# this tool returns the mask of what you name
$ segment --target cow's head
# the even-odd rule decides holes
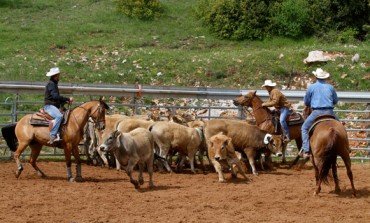
[[[270,151],[278,156],[282,156],[283,141],[280,135],[272,135],[268,133],[267,133],[264,138],[264,142],[267,146]]]
[[[101,151],[106,152],[114,150],[117,148],[119,148],[121,144],[120,140],[121,132],[116,130],[117,131],[112,132],[105,141],[105,142],[100,145],[99,147]]]
[[[210,139],[210,146],[213,150],[215,154],[214,155],[215,160],[219,162],[224,161],[226,161],[228,156],[228,153],[233,152],[235,153],[231,142],[231,138],[228,137],[221,132],[216,135],[212,136]]]

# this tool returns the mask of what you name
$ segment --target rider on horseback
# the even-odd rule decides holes
[[[274,107],[280,111],[280,123],[282,127],[285,137],[284,141],[289,143],[290,139],[290,136],[288,126],[286,120],[290,112],[291,105],[287,100],[284,94],[279,91],[279,90],[275,88],[276,84],[277,83],[274,83],[270,80],[265,80],[264,85],[263,83],[262,87],[265,87],[269,94],[269,100],[263,103],[262,106],[267,107]]]
[[[73,101],[73,97],[68,98],[66,97],[61,96],[59,92],[58,84],[60,77],[60,71],[58,67],[54,67],[56,68],[51,68],[49,72],[45,75],[50,78],[45,88],[45,96],[44,100],[45,104],[44,109],[49,115],[53,117],[55,122],[54,123],[53,127],[50,133],[50,139],[49,143],[52,144],[55,142],[61,141],[58,131],[63,118],[63,115],[59,109],[67,102],[71,102]]]
[[[316,118],[321,115],[327,114],[331,115],[335,117],[335,119],[340,120],[336,115],[333,110],[338,101],[337,93],[332,85],[328,83],[326,83],[325,79],[329,78],[330,74],[328,72],[324,71],[320,68],[316,68],[318,70],[311,72],[316,76],[317,80],[314,84],[310,85],[305,95],[304,100],[305,105],[309,107],[313,110],[311,114],[307,117],[301,129],[303,143],[302,148],[304,152],[304,158],[310,157],[309,136],[309,129],[315,121]]]

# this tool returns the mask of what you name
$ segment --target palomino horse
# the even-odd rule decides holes
[[[337,173],[337,156],[339,155],[342,159],[345,165],[347,171],[347,175],[350,180],[353,194],[356,198],[356,193],[353,181],[353,175],[351,170],[350,149],[347,133],[342,123],[336,120],[331,116],[329,117],[325,115],[317,118],[310,130],[311,137],[310,138],[310,147],[312,154],[312,163],[315,169],[316,189],[313,195],[318,195],[321,190],[321,182],[328,183],[329,170],[332,169],[332,174],[335,184],[335,193],[340,193],[339,181]]]
[[[68,120],[66,124],[62,126],[61,135],[62,141],[51,145],[48,143],[50,136],[50,132],[48,126],[35,126],[30,124],[31,114],[25,116],[16,124],[15,131],[15,135],[18,141],[18,146],[13,155],[17,165],[16,177],[19,177],[23,169],[22,163],[19,158],[23,151],[29,146],[31,149],[30,159],[29,161],[40,177],[45,177],[45,175],[36,164],[36,161],[43,145],[54,146],[64,149],[67,171],[67,176],[69,181],[82,181],[81,168],[81,163],[78,146],[83,136],[84,127],[87,122],[89,117],[91,117],[97,125],[97,128],[101,129],[105,129],[105,110],[110,108],[100,97],[99,101],[92,101],[84,103],[70,111]],[[72,178],[71,163],[71,155],[72,153],[76,161],[76,178]]]
[[[271,111],[267,108],[262,106],[263,101],[256,95],[256,91],[252,91],[243,96],[238,97],[233,100],[234,105],[241,106],[252,107],[254,117],[256,121],[256,125],[261,129],[266,131],[271,134],[282,134],[281,130],[275,133],[275,127],[273,121],[273,116]],[[290,139],[295,140],[298,150],[300,151],[302,146],[301,129],[302,123],[289,126]],[[283,145],[283,152],[282,150],[283,155],[282,162],[286,163],[285,152],[287,144]]]

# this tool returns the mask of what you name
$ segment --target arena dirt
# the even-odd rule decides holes
[[[269,172],[261,171],[259,176],[248,175],[250,181],[246,181],[241,178],[231,179],[230,173],[226,173],[227,183],[219,183],[217,174],[213,172],[203,174],[200,170],[194,175],[189,172],[166,174],[155,172],[154,177],[155,188],[148,189],[148,174],[144,174],[145,183],[140,190],[135,190],[124,171],[119,171],[102,167],[83,165],[82,171],[85,182],[79,183],[70,183],[66,181],[66,170],[64,162],[56,162],[40,161],[39,166],[48,177],[43,179],[38,178],[30,164],[25,162],[24,170],[20,178],[16,180],[14,173],[17,165],[13,162],[0,162],[0,222],[33,222],[37,223],[48,222],[88,223],[113,222],[234,222],[357,222],[370,222],[370,163],[353,163],[352,166],[358,198],[352,197],[351,187],[343,164],[339,163],[339,173],[340,185],[343,191],[340,195],[334,194],[334,184],[328,186],[324,185],[319,196],[312,196],[315,185],[313,168],[309,162],[301,170],[289,169],[283,165],[278,165],[275,170]]]

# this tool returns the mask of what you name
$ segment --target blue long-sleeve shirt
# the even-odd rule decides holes
[[[328,108],[329,108],[333,109],[336,104],[337,104],[338,100],[337,94],[333,86],[325,82],[325,80],[319,79],[316,82],[309,87],[304,98],[304,102],[305,104],[313,109]]]

